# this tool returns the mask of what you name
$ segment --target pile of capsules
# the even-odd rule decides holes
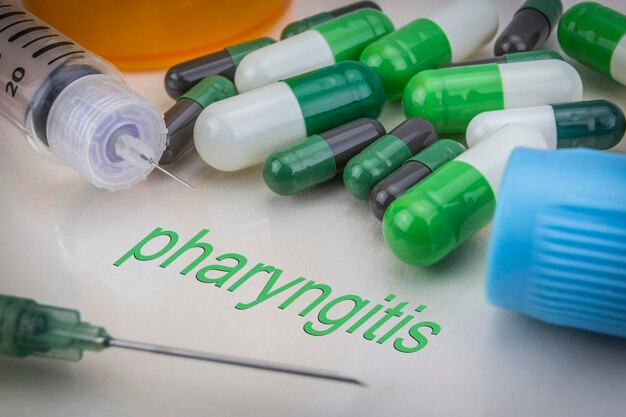
[[[397,29],[374,2],[360,2],[288,25],[278,42],[268,38],[256,39],[177,65],[166,73],[165,88],[177,102],[164,116],[170,133],[161,165],[173,162],[194,143],[202,160],[218,170],[235,171],[264,162],[263,177],[268,187],[279,195],[292,195],[342,175],[347,190],[358,199],[368,200],[375,216],[382,221],[384,240],[399,259],[415,265],[433,265],[494,219],[489,249],[487,294],[491,303],[555,323],[626,336],[626,156],[592,150],[550,151],[557,148],[612,148],[623,139],[625,124],[621,108],[606,100],[582,101],[583,85],[578,72],[555,51],[537,50],[555,28],[564,53],[620,83],[626,84],[626,16],[601,4],[589,2],[576,5],[564,13],[560,0],[526,0],[495,42],[495,58],[462,62],[492,40],[498,29],[498,16],[489,0],[461,0]],[[407,119],[387,134],[377,119],[386,100],[400,100]],[[468,149],[453,139],[439,138],[441,134],[465,132]]]

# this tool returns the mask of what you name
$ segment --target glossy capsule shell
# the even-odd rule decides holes
[[[526,0],[514,15],[513,18],[497,39],[494,45],[494,54],[498,56],[507,53],[528,51],[533,50],[537,47],[542,45],[544,41],[548,38],[551,32],[557,25],[563,10],[562,4],[560,0]]]
[[[411,79],[404,93],[402,105],[407,117],[422,117],[431,121],[439,133],[464,132],[472,118],[482,112],[488,111],[541,105],[562,102],[580,101],[582,97],[582,81],[574,68],[565,62],[558,60],[541,60],[537,61],[500,64],[484,64],[465,67],[443,68],[421,72]]]
[[[409,159],[399,168],[384,179],[374,187],[369,197],[369,203],[371,211],[378,220],[382,220],[384,214],[388,206],[396,199],[403,194],[409,189],[424,179],[445,163],[455,158],[465,151],[465,147],[457,141],[450,139],[440,139],[425,149]]]
[[[401,98],[403,90],[412,76],[421,71],[440,67],[451,62],[462,61],[489,42],[495,34],[498,26],[498,17],[492,4],[486,0],[459,0],[424,18],[417,19],[368,46],[360,57],[360,61],[374,69],[383,82],[387,99],[394,100]]]
[[[352,12],[366,8],[381,10],[379,6],[375,2],[369,1],[360,1],[332,10],[319,13],[301,20],[290,23],[284,28],[281,34],[281,39],[286,39],[310,29],[315,26]]]
[[[193,87],[189,91],[179,98],[175,104],[164,113],[165,124],[168,130],[166,141],[166,148],[158,163],[162,165],[172,163],[182,156],[193,145],[193,129],[197,118],[204,108],[213,103],[235,95],[236,93],[233,83],[227,79],[221,76],[208,76]]]
[[[485,112],[478,115],[471,121],[467,128],[466,139],[468,146],[473,147],[485,137],[502,126],[512,123],[522,123],[541,131],[552,147],[561,148],[583,147],[599,149],[609,149],[615,146],[622,140],[625,130],[625,121],[623,112],[616,104],[605,100],[588,101],[556,104],[524,108]]]
[[[234,171],[263,162],[269,154],[313,134],[320,133],[362,117],[378,118],[384,103],[384,93],[380,80],[372,70],[358,62],[348,61],[241,94],[210,105],[199,116],[194,129],[194,141],[198,152],[204,161],[215,168],[225,171]]]
[[[426,120],[418,118],[413,118],[405,121],[395,128],[388,134],[380,138],[349,161],[343,172],[343,180],[347,190],[355,197],[366,201],[373,187],[379,182],[402,165],[405,161],[437,140],[437,133],[431,123]]]
[[[350,60],[357,60],[364,48],[372,42],[394,30],[393,25],[387,16],[378,10],[366,8],[353,12],[316,26],[312,29],[253,52],[246,56],[238,66],[235,76],[235,84],[239,92],[246,92],[266,85],[340,62]]]
[[[559,23],[557,34],[560,46],[566,54],[583,64],[609,77],[626,86],[626,15],[600,4],[591,2],[584,2],[576,5],[566,11]]]
[[[333,178],[342,171],[348,160],[386,133],[380,123],[373,119],[362,118],[317,135],[313,135],[291,146],[270,155],[264,164],[263,175],[264,181],[271,190],[280,195],[292,195]]]
[[[527,147],[547,149],[548,145],[540,132],[527,126],[519,124],[510,124],[499,129],[480,143],[444,165],[393,202],[386,211],[382,221],[384,239],[390,249],[398,258],[407,263],[426,266],[436,263],[491,221],[503,172],[512,150],[518,147]]]
[[[276,42],[272,38],[263,37],[228,47],[222,50],[181,63],[174,66],[168,70],[165,76],[165,89],[168,95],[173,99],[177,99],[199,82],[207,76],[216,75],[220,75],[234,82],[235,71],[240,62],[245,56],[254,51]]]
[[[536,50],[538,51],[515,52],[489,58],[453,63],[444,66],[443,68],[460,67],[491,63],[500,64],[541,60],[553,59],[564,60],[562,56],[558,52],[551,50]]]

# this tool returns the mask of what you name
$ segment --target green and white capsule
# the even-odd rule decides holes
[[[412,78],[405,90],[402,103],[406,117],[422,117],[431,121],[439,133],[447,133],[464,132],[472,118],[481,113],[487,111],[544,105],[552,103],[580,101],[582,97],[582,82],[578,73],[571,65],[559,60],[542,60],[538,61],[499,64],[485,64],[463,67],[444,68],[424,71]]]
[[[320,133],[362,117],[378,118],[384,103],[384,94],[381,81],[371,69],[358,62],[346,61],[222,100],[208,106],[197,119],[194,130],[194,142],[198,153],[207,164],[222,171],[236,171],[262,162],[273,152],[296,142],[310,135]]]
[[[357,60],[365,47],[379,38],[393,31],[393,25],[387,16],[375,9],[365,8],[342,16],[317,26],[312,29],[250,53],[240,63],[235,74],[235,84],[239,92],[244,92],[343,61],[352,60]]]
[[[561,148],[584,147],[599,149],[609,149],[615,146],[622,140],[625,130],[625,121],[623,112],[615,103],[604,100],[587,101],[557,104],[542,106],[485,112],[474,117],[467,128],[466,139],[468,146],[472,147],[496,130],[507,124],[514,123],[521,123],[532,127],[542,132],[552,148]]]
[[[549,146],[541,132],[522,124],[510,124],[499,129],[480,143],[444,165],[398,198],[387,209],[383,218],[383,236],[388,246],[395,255],[404,262],[417,265],[430,265],[439,261],[490,222],[493,216],[497,197],[505,167],[512,151],[518,147],[530,147],[548,150]]]
[[[355,197],[366,201],[372,189],[382,180],[397,169],[407,160],[437,140],[437,132],[429,121],[419,118],[413,118],[407,120],[369,146],[349,161],[343,172],[343,181],[348,191]]]
[[[576,5],[569,9],[562,17],[559,23],[557,34],[560,46],[567,55],[626,86],[626,16],[610,8],[594,2],[585,2]]]
[[[462,61],[488,43],[496,33],[498,26],[498,17],[494,7],[488,0],[459,0],[443,7],[427,17],[415,20],[368,46],[360,57],[360,61],[374,69],[383,82],[387,99],[396,100],[401,98],[403,90],[413,75],[424,70],[440,67],[451,62]]]

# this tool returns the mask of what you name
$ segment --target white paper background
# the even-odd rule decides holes
[[[574,330],[557,328],[488,306],[483,297],[484,262],[489,229],[484,229],[441,263],[431,268],[410,267],[396,260],[385,247],[378,224],[363,202],[354,200],[339,183],[328,184],[289,199],[272,194],[264,185],[258,167],[234,174],[221,173],[206,166],[193,151],[170,169],[197,186],[199,192],[190,192],[158,173],[131,190],[115,193],[95,189],[68,168],[54,166],[39,158],[15,129],[1,120],[2,144],[0,155],[1,224],[0,292],[29,297],[45,303],[79,309],[87,321],[105,326],[114,336],[334,370],[366,381],[367,388],[112,349],[98,354],[88,354],[79,364],[39,359],[20,360],[0,358],[0,416],[169,416],[386,416],[390,415],[467,416],[623,416],[626,408],[626,341]],[[302,330],[304,321],[295,305],[284,311],[276,308],[284,296],[244,311],[235,310],[235,303],[255,298],[260,286],[246,285],[232,293],[178,274],[183,261],[162,270],[156,262],[132,262],[116,269],[111,263],[157,226],[177,231],[184,242],[204,227],[211,230],[206,239],[215,246],[215,253],[236,252],[247,256],[251,265],[259,261],[285,269],[284,278],[304,277],[331,285],[336,294],[353,293],[379,303],[389,293],[397,294],[397,301],[412,301],[407,310],[422,304],[429,306],[420,317],[440,323],[443,329],[422,352],[401,355],[388,343],[382,346],[340,329],[327,337],[311,337]],[[575,63],[584,81],[585,99],[608,98],[626,108],[626,89]],[[447,1],[378,1],[398,27]],[[162,89],[162,72],[127,75],[130,84],[164,110],[173,104]],[[276,36],[286,22],[346,3],[339,1],[296,1],[290,12],[270,35]],[[390,129],[402,120],[399,103],[387,106],[381,121]],[[503,29],[520,2],[496,1]],[[616,0],[603,2],[626,13],[626,2]],[[475,58],[491,56],[492,46],[487,46]],[[554,35],[546,46],[558,49]],[[626,152],[625,142],[616,150]],[[566,8],[576,2],[564,1]]]

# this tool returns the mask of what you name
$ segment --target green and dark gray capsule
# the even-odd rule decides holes
[[[380,11],[381,9],[377,4],[371,1],[360,1],[340,8],[325,12],[319,13],[304,19],[290,23],[283,30],[281,34],[281,40],[291,37],[310,29],[314,26],[332,20],[336,18],[355,11],[366,8],[372,8]]]
[[[455,158],[465,151],[465,147],[456,141],[449,139],[440,139],[416,155],[407,160],[403,165],[375,186],[370,195],[369,202],[371,210],[377,219],[382,220],[384,214],[388,206],[397,198],[402,195],[409,189],[424,179],[441,166],[447,162]]]
[[[512,52],[530,51],[541,45],[549,36],[551,32],[557,25],[563,10],[562,4],[560,0],[526,0],[515,14],[512,20],[497,39],[494,46],[494,54],[498,56]]]
[[[193,87],[178,99],[176,103],[169,109],[165,112],[164,117],[165,123],[168,130],[166,142],[166,148],[158,164],[165,165],[174,162],[184,154],[193,144],[193,133],[195,122],[200,113],[209,105],[215,102],[235,95],[236,91],[232,82],[221,76],[208,76]]]
[[[484,64],[493,63],[500,64],[522,62],[552,59],[556,59],[564,61],[563,57],[558,52],[551,50],[539,50],[535,51],[517,52],[508,53],[498,56],[482,59],[453,63],[443,66],[443,68],[454,67],[459,67]]]
[[[276,42],[274,39],[263,37],[225,48],[222,50],[215,52],[187,61],[178,64],[169,69],[165,76],[165,89],[168,95],[173,99],[177,99],[183,94],[207,76],[216,75],[220,75],[234,82],[235,70],[243,58],[253,51]]]
[[[355,197],[366,201],[373,187],[398,168],[407,160],[433,143],[437,140],[437,132],[429,121],[419,118],[412,118],[403,122],[388,134],[383,136],[349,161],[343,173],[343,181],[348,191]]]
[[[342,171],[349,160],[386,133],[383,127],[376,119],[362,118],[317,135],[312,135],[293,145],[269,156],[264,165],[263,176],[266,184],[274,192],[281,195],[292,195],[333,178]]]

